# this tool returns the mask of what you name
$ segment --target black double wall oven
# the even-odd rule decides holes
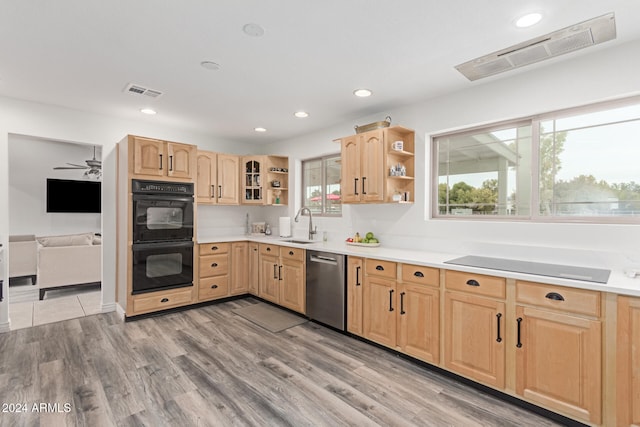
[[[193,183],[134,180],[132,182],[132,204],[133,208],[132,247],[133,252],[132,281],[132,294],[136,294],[183,287],[193,286],[193,260],[194,188]]]

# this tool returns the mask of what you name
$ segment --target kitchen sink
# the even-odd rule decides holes
[[[301,240],[293,239],[285,239],[280,241],[284,242],[300,244],[308,244],[317,243],[314,241]]]

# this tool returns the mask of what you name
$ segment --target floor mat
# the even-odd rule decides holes
[[[307,322],[306,319],[296,315],[264,303],[259,303],[233,310],[234,313],[272,332],[279,332],[292,327]]]

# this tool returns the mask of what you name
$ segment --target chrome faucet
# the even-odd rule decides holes
[[[295,222],[299,222],[299,217],[302,213],[303,216],[305,211],[308,213],[309,217],[309,240],[313,240],[313,235],[317,233],[317,226],[314,228],[312,224],[312,214],[309,208],[304,206],[299,209],[299,210],[294,219]]]

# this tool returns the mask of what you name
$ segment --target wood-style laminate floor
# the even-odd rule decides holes
[[[233,309],[257,302],[248,298],[125,323],[121,322],[114,313],[96,315],[0,334],[0,372],[1,426],[344,426],[552,426],[550,421],[432,372],[386,351],[310,322],[274,334],[232,313]]]

